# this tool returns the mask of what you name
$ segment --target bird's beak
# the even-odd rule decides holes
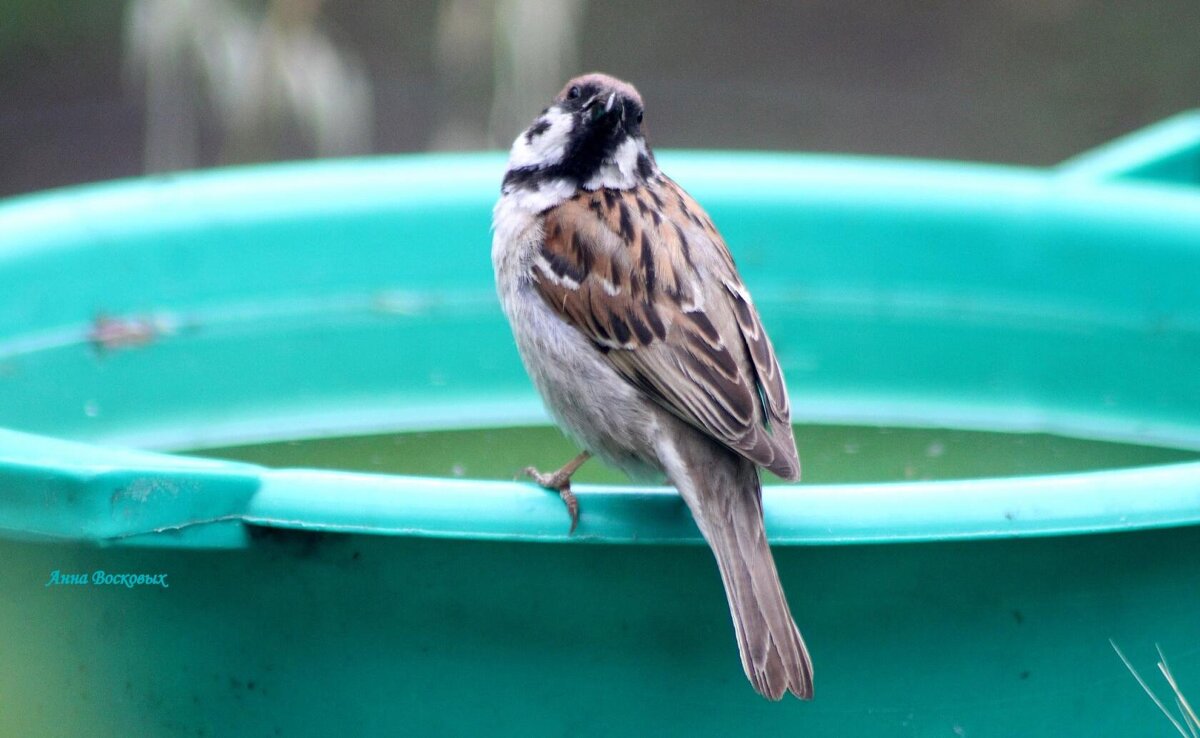
[[[612,92],[605,99],[602,94],[594,96],[584,107],[584,110],[588,115],[591,122],[595,122],[615,112],[619,112],[623,111],[623,106],[617,104],[617,96],[616,92]]]

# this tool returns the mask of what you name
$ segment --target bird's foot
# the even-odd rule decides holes
[[[524,475],[530,477],[540,486],[549,490],[557,492],[565,504],[571,519],[569,533],[573,533],[577,526],[579,515],[579,507],[577,498],[571,490],[569,475],[562,474],[562,470],[548,474],[543,474],[533,467],[528,467],[523,470]]]
[[[556,491],[566,506],[571,519],[569,535],[573,533],[578,525],[579,515],[579,503],[571,488],[570,478],[586,460],[591,457],[589,453],[585,451],[563,467],[552,473],[543,473],[531,466],[524,469],[523,474],[532,479],[540,486],[549,490]]]

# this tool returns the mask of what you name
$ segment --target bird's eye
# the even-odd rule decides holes
[[[579,98],[581,94],[581,89],[577,86],[572,86],[568,92],[568,99],[575,99]]]
[[[639,110],[636,117],[636,123],[641,124],[643,120],[643,111]]]

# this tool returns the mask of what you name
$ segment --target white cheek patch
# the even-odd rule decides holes
[[[638,157],[645,156],[649,160],[649,153],[648,148],[646,142],[644,138],[639,138],[636,140],[637,146]],[[636,157],[635,159],[635,166],[636,164]]]
[[[546,166],[556,164],[562,161],[569,135],[574,128],[575,122],[574,116],[555,106],[550,108],[527,129],[516,138],[510,151],[509,169]]]
[[[594,190],[602,188],[629,189],[636,185],[636,172],[638,156],[643,151],[644,145],[632,138],[628,138],[617,147],[610,158],[603,162],[596,174],[582,185],[589,190]]]

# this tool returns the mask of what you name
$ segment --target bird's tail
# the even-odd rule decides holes
[[[813,670],[806,646],[792,618],[765,535],[761,498],[761,484],[754,463],[732,455],[723,459],[711,459],[704,474],[691,474],[694,490],[680,488],[716,558],[727,596],[744,671],[756,691],[772,700],[780,700],[786,691],[805,701],[813,697]]]

